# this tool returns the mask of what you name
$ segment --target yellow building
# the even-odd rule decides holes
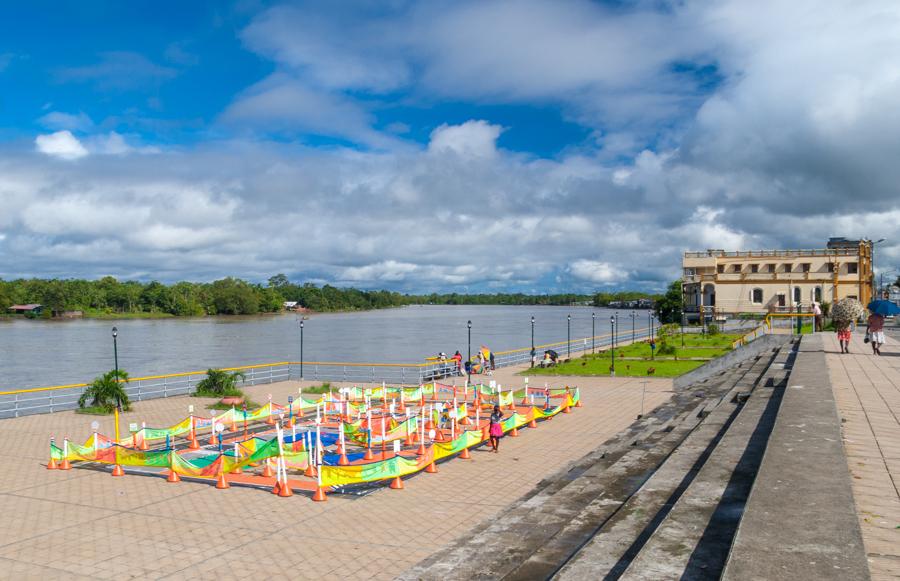
[[[841,238],[832,238],[825,249],[739,251],[709,250],[702,252],[685,252],[683,258],[683,287],[684,309],[687,320],[697,320],[702,312],[720,318],[744,313],[763,314],[774,312],[811,311],[813,301],[830,303],[848,297],[857,298],[865,305],[871,300],[873,287],[872,244],[870,240],[848,240]]]

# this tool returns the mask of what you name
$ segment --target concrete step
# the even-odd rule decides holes
[[[597,533],[559,572],[556,578],[566,580],[595,577],[599,574],[616,579],[638,552],[674,503],[693,479],[733,420],[741,406],[735,396],[748,386],[741,381],[752,376],[750,383],[757,381],[767,368],[771,358],[756,360],[737,377],[734,385],[720,402],[703,420],[699,427],[693,431],[646,483],[611,517]]]
[[[723,570],[730,546],[777,415],[783,389],[770,386],[766,376],[781,373],[770,368],[763,377],[762,385],[755,388],[696,476],[657,529],[625,571],[621,579],[630,581],[653,578],[717,579]]]

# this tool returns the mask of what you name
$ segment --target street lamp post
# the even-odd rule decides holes
[[[114,412],[115,436],[116,442],[120,442],[119,419],[119,413],[122,407],[122,404],[118,388],[116,391],[116,406]],[[112,333],[114,348],[114,364],[115,374],[114,379],[117,384],[119,383],[119,374],[117,348],[117,338],[118,332],[116,327],[112,327]],[[124,475],[124,471],[118,461],[118,446],[114,446],[114,467],[112,471],[112,476],[120,476]]]
[[[571,315],[567,315],[567,359],[571,359],[571,335],[570,331]]]
[[[592,339],[591,343],[592,349],[592,355],[595,351],[595,339],[596,335],[595,328],[596,314],[592,312],[591,318],[592,316]]]
[[[876,296],[875,287],[875,278],[874,274],[875,266],[874,258],[875,254],[874,250],[876,245],[883,243],[886,239],[882,238],[872,243],[872,247],[870,259],[870,270],[872,274],[872,281],[871,285],[872,289],[872,301],[880,298]]]
[[[615,316],[610,316],[611,332],[611,363],[610,372],[611,376],[615,376],[615,344],[614,339],[616,331],[616,320]]]
[[[535,317],[531,315],[531,353],[530,353],[532,360],[532,366],[534,365],[535,349],[534,331],[535,325]]]
[[[299,324],[300,328],[300,376],[301,380],[303,379],[304,355],[303,349],[304,345],[304,321],[301,319]]]
[[[472,360],[471,353],[471,332],[472,324],[471,320],[467,320],[468,340],[468,354],[469,372],[469,376],[471,376],[471,364]]]

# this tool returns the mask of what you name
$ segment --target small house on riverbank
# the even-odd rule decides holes
[[[8,310],[15,314],[23,314],[40,315],[43,309],[43,305],[39,304],[24,304],[20,305],[13,305],[8,308]]]

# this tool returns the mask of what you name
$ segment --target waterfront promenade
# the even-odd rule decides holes
[[[880,357],[873,356],[869,345],[863,343],[861,334],[854,335],[849,354],[841,354],[834,334],[823,334],[828,369],[842,425],[843,445],[851,477],[853,494],[867,558],[873,580],[900,579],[900,347],[896,338],[889,337]]]
[[[66,412],[0,420],[0,505],[5,525],[0,530],[0,579],[148,578],[187,579],[254,577],[264,573],[268,578],[390,579],[487,519],[502,518],[504,508],[532,488],[537,482],[587,453],[632,423],[640,411],[642,378],[533,378],[530,385],[579,385],[585,406],[503,441],[499,456],[476,449],[470,461],[457,459],[439,465],[439,474],[420,474],[406,481],[405,491],[382,489],[363,497],[330,495],[326,503],[315,503],[301,494],[285,500],[260,490],[233,487],[223,492],[208,484],[185,482],[170,485],[161,478],[132,475],[114,479],[107,473],[77,468],[67,472],[45,470],[50,435],[84,441],[95,417]],[[148,426],[169,425],[183,418],[192,402],[199,411],[204,400],[177,397],[140,402],[120,423],[147,421]],[[281,403],[298,389],[296,381],[251,387],[246,390],[255,401],[265,401],[268,392]],[[647,380],[646,410],[670,399],[670,379]],[[493,378],[508,387],[521,387],[523,378],[514,375],[521,367],[497,370]],[[100,418],[102,433],[112,433],[112,418]]]

